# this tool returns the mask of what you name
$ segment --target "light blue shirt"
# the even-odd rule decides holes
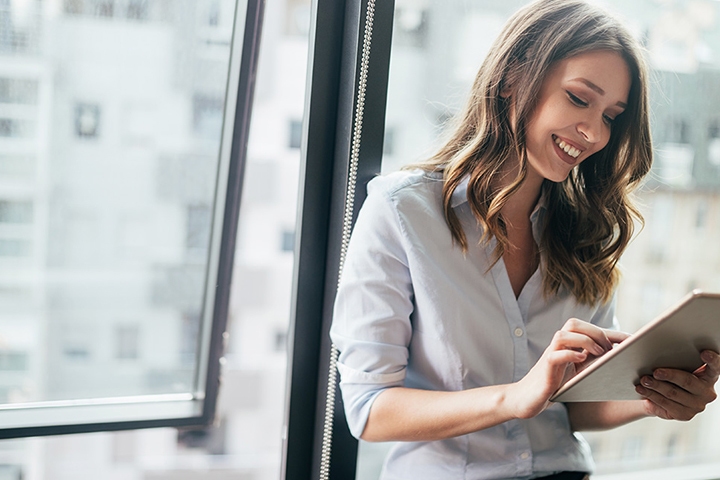
[[[583,319],[605,328],[615,328],[614,302],[595,306],[582,305],[566,290],[545,299],[540,270],[535,272],[516,299],[502,259],[490,267],[495,241],[479,246],[481,232],[466,200],[466,183],[457,189],[451,202],[467,237],[469,250],[465,255],[453,241],[442,211],[442,175],[423,172],[400,172],[373,179],[368,186],[368,196],[358,216],[349,247],[336,300],[331,336],[340,351],[338,367],[347,421],[355,438],[362,434],[373,402],[383,390],[397,386],[440,391],[455,391],[520,381],[539,358],[555,334],[570,317]],[[382,480],[492,479],[529,478],[564,470],[591,472],[593,465],[589,447],[580,435],[571,433],[566,406],[555,404],[531,420],[513,420],[481,431],[441,441],[398,443],[386,459]],[[536,241],[547,210],[543,195],[531,216]]]

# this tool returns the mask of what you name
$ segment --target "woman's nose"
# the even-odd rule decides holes
[[[605,133],[605,125],[602,118],[598,119],[592,118],[578,123],[577,129],[580,134],[587,142],[595,144],[603,140]]]

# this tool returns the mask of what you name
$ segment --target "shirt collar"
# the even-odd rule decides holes
[[[547,210],[548,194],[547,182],[542,185],[540,196],[530,216],[530,218],[536,238],[537,239],[537,231],[538,221],[542,220],[542,217]],[[451,197],[451,207],[455,208],[467,202],[467,192],[469,180],[469,175],[464,178],[454,191]]]
[[[451,197],[451,207],[455,208],[466,202],[467,204],[467,192],[469,180],[469,176],[465,176],[464,178],[454,191]],[[547,203],[548,189],[545,183],[541,189],[541,194],[531,215],[531,220],[538,215],[541,209],[547,210]]]

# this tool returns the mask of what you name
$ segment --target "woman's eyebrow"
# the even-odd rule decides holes
[[[589,80],[581,77],[574,79],[574,81],[580,82],[584,84],[591,89],[601,95],[605,96],[605,91],[600,87],[595,84]],[[627,108],[627,104],[624,102],[617,102],[617,105],[623,108]]]

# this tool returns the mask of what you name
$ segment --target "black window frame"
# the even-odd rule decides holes
[[[287,389],[281,478],[291,480],[312,478],[342,480],[355,479],[358,443],[350,434],[343,411],[335,367],[336,353],[328,335],[341,262],[344,229],[348,233],[364,199],[366,183],[380,171],[383,147],[388,80],[395,0],[377,2],[373,0],[312,0],[310,42],[301,153],[302,164],[297,232],[296,238]]]

